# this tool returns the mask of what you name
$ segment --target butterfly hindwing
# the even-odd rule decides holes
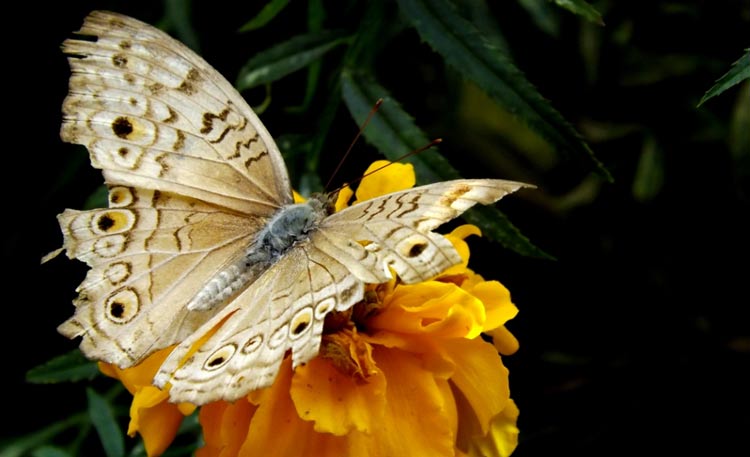
[[[223,310],[173,350],[155,377],[155,385],[163,387],[169,384],[171,401],[186,401],[200,404],[221,399],[234,400],[256,389],[270,386],[275,379],[285,354],[290,350],[294,367],[305,363],[318,354],[325,318],[329,312],[346,310],[362,299],[365,285],[349,273],[341,263],[319,250],[310,242],[289,252]]]
[[[65,237],[64,244],[68,256],[86,262],[91,268],[78,288],[75,315],[59,327],[59,332],[71,338],[82,335],[81,349],[90,357],[127,367],[138,363],[150,353],[178,342],[190,335],[215,312],[189,313],[184,305],[202,286],[206,276],[212,274],[239,250],[248,244],[252,235],[263,222],[219,211],[211,205],[179,196],[118,186],[110,189],[110,208],[85,211],[67,210],[58,217]]]

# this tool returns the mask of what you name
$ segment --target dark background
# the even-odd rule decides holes
[[[616,180],[609,184],[564,160],[543,161],[499,133],[489,136],[510,159],[497,161],[470,155],[481,134],[455,123],[456,111],[446,114],[453,98],[443,85],[456,84],[415,32],[407,30],[378,57],[377,76],[431,136],[445,138],[441,150],[465,176],[500,177],[533,181],[540,189],[505,199],[498,205],[527,236],[556,261],[522,257],[486,240],[472,240],[472,266],[486,277],[500,280],[509,288],[521,313],[508,325],[521,342],[519,353],[503,359],[511,371],[511,394],[521,409],[519,456],[559,454],[620,455],[653,452],[688,455],[748,455],[750,451],[750,314],[748,310],[748,162],[731,157],[731,120],[738,103],[750,103],[737,86],[696,109],[699,98],[750,46],[750,4],[741,1],[599,2],[606,26],[595,27],[564,11],[558,14],[561,30],[557,38],[542,32],[515,1],[491,8],[517,64],[545,97],[584,135]],[[5,17],[4,95],[4,206],[2,248],[6,294],[3,338],[5,401],[19,401],[25,413],[7,411],[2,436],[19,436],[61,419],[86,404],[83,385],[28,385],[23,374],[30,368],[76,346],[54,331],[72,312],[73,291],[86,272],[83,264],[62,258],[40,267],[39,258],[63,242],[54,216],[66,207],[78,208],[101,183],[99,172],[88,167],[86,153],[59,140],[60,107],[67,90],[68,66],[58,47],[92,9],[111,9],[156,24],[162,16],[161,2],[85,2],[30,5]],[[259,9],[258,5],[195,1],[193,21],[205,58],[231,81],[247,58],[304,30],[304,8],[281,15],[272,29],[239,36],[235,30]],[[292,116],[282,108],[301,101],[305,79],[293,76],[274,85],[272,106],[261,117],[273,135],[306,132],[315,127],[315,116]],[[632,187],[647,138],[658,144],[662,182],[647,198],[635,198]],[[358,128],[342,106],[325,149],[323,177],[347,147]],[[467,104],[464,98],[463,109],[491,124],[499,115],[486,104]],[[331,9],[329,20],[338,27],[356,28],[357,14]],[[584,57],[586,45],[599,48],[595,62]],[[245,93],[252,105],[262,100],[262,92]],[[375,155],[363,142],[354,153]],[[348,170],[363,169],[361,157]]]

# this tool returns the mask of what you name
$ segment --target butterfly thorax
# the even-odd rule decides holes
[[[312,232],[327,215],[327,206],[322,197],[314,197],[306,202],[284,206],[274,214],[251,242],[240,257],[233,259],[208,280],[188,304],[188,309],[200,311],[209,310],[224,304],[231,298],[254,282],[292,247],[307,240]]]

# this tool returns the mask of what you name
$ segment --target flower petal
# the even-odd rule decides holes
[[[385,297],[383,310],[367,321],[368,328],[414,334],[428,334],[433,337],[448,338],[474,338],[481,333],[485,320],[485,313],[483,303],[453,283],[445,283],[437,281],[430,281],[413,285],[402,285],[395,288],[393,293]]]
[[[396,349],[381,348],[375,348],[374,356],[387,381],[386,398],[386,409],[381,419],[373,424],[372,433],[353,432],[347,436],[351,447],[345,455],[368,456],[392,456],[397,455],[412,456],[433,455],[437,456],[452,455],[454,451],[455,436],[453,399],[440,380],[436,380],[432,373],[423,369],[419,357]]]
[[[356,191],[357,202],[359,202],[413,187],[416,182],[414,170],[412,165],[407,163],[391,163],[384,160],[380,160],[372,163],[365,172],[365,176],[377,169],[378,171],[362,179]],[[387,165],[388,166],[379,170],[378,169]]]
[[[492,418],[503,410],[509,398],[508,371],[494,347],[480,338],[471,340],[465,339],[458,339],[447,342],[441,348],[447,358],[453,361],[455,368],[451,381],[466,399],[477,418],[482,434],[486,434]]]
[[[492,420],[489,433],[486,436],[473,440],[470,446],[468,455],[474,457],[505,457],[510,456],[517,446],[519,430],[516,424],[519,413],[519,411],[513,400],[508,400],[506,406],[501,413],[495,416]]]
[[[130,393],[134,395],[140,387],[147,386],[151,386],[153,378],[156,373],[163,362],[174,347],[168,347],[152,354],[139,364],[133,367],[122,369],[114,365],[99,362],[99,369],[106,375],[120,380]]]
[[[277,457],[308,455],[323,456],[337,456],[346,455],[345,439],[331,434],[315,432],[313,422],[301,420],[296,410],[290,394],[292,375],[291,362],[290,358],[286,358],[274,383],[271,387],[251,393],[249,397],[252,402],[259,405],[252,418],[246,439],[237,455],[246,456],[271,455]]]
[[[131,406],[131,420],[128,432],[131,436],[137,431],[142,437],[148,456],[157,456],[162,454],[173,441],[184,417],[177,405],[163,401],[151,406],[139,407],[138,395],[136,395]],[[154,400],[148,392],[145,396],[145,404]]]
[[[239,450],[246,438],[252,417],[257,407],[245,399],[241,399],[233,403],[222,401],[205,404],[200,411],[200,421],[203,431],[205,445],[197,451],[196,457],[230,457],[238,455]]]
[[[325,432],[340,436],[355,430],[370,432],[374,423],[382,419],[385,407],[385,399],[386,381],[382,373],[369,376],[366,380],[346,374],[334,367],[332,363],[322,358],[315,358],[306,365],[296,368],[291,387],[291,395],[298,414],[302,419],[314,422],[314,431]]]
[[[489,332],[492,337],[494,346],[499,353],[505,355],[510,355],[516,352],[519,347],[519,342],[512,333],[503,326],[501,326]]]
[[[349,202],[354,194],[350,186],[347,185],[341,188],[338,193],[336,201],[334,206],[336,212],[337,212],[345,208],[349,205]]]
[[[491,330],[500,326],[516,316],[518,312],[517,307],[511,302],[510,293],[507,288],[497,281],[482,281],[470,289],[469,292],[483,302],[487,314],[487,318],[484,324],[484,331]]]

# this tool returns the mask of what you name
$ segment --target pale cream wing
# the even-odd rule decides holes
[[[404,283],[414,283],[427,280],[439,274],[446,269],[460,262],[460,258],[450,242],[442,235],[431,231],[442,224],[455,218],[477,203],[485,205],[491,204],[522,187],[533,187],[527,184],[504,180],[476,179],[462,179],[431,184],[389,194],[359,203],[331,215],[322,222],[315,242],[317,247],[337,259],[362,281],[377,283],[390,279],[390,269],[394,270]]]
[[[236,400],[253,390],[270,386],[274,381],[286,352],[291,350],[294,367],[309,361],[318,354],[326,314],[334,310],[345,311],[363,298],[364,284],[348,272],[345,266],[309,242],[294,247],[229,305],[173,350],[161,367],[154,380],[156,386],[163,388],[170,384],[170,402],[190,402],[199,405],[218,400]],[[191,349],[215,328],[214,333],[191,354]]]
[[[91,268],[78,289],[75,314],[57,329],[68,338],[82,336],[81,349],[88,357],[126,367],[135,365],[152,352],[176,343],[188,337],[219,309],[201,312],[187,310],[186,304],[220,267],[248,244],[262,222],[222,211],[211,205],[189,198],[161,192],[117,186],[109,190],[110,208],[87,211],[67,210],[58,217],[64,236],[64,247],[69,257],[85,261]]]
[[[70,92],[63,104],[64,120],[60,134],[65,141],[84,145],[88,148],[93,166],[101,169],[107,183],[166,191],[195,198],[245,214],[269,215],[281,206],[292,202],[291,189],[284,162],[271,136],[238,92],[217,72],[191,50],[158,29],[134,19],[114,13],[96,11],[87,16],[79,34],[96,37],[96,41],[72,39],[64,41],[63,51],[68,54],[72,73],[69,84]]]

